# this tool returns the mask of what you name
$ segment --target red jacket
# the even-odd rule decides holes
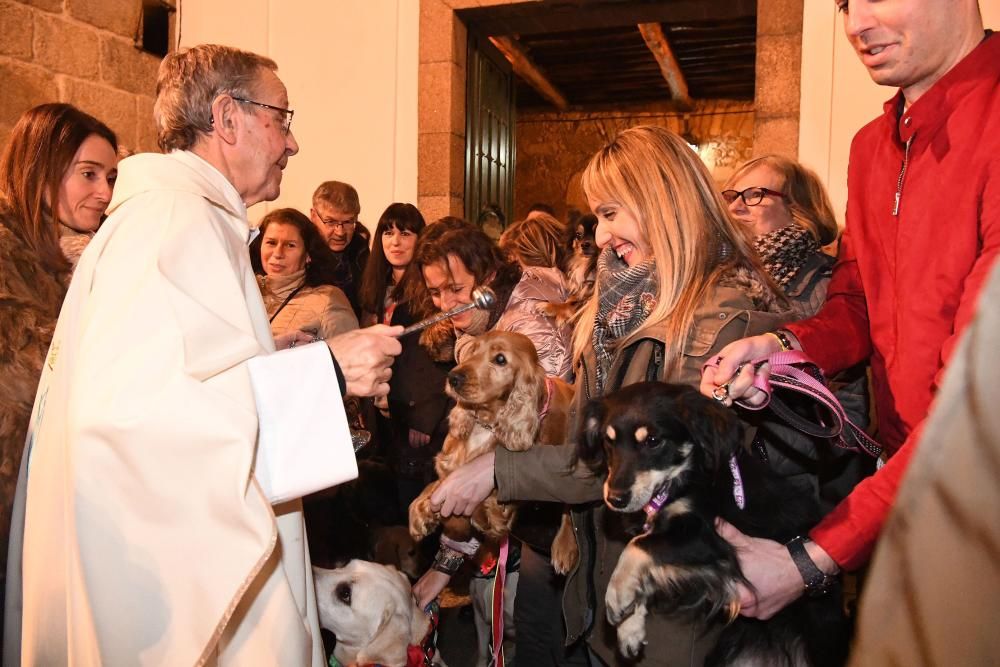
[[[813,530],[810,536],[844,568],[855,568],[867,561],[891,505],[948,357],[975,310],[977,296],[1000,247],[1000,37],[991,33],[903,114],[901,93],[885,104],[885,114],[861,129],[852,143],[848,177],[847,225],[825,305],[814,317],[788,326],[808,353],[830,375],[866,359],[871,361],[880,440],[893,455],[885,467],[861,484]]]

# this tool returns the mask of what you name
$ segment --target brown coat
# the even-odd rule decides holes
[[[3,542],[0,551],[0,581],[5,581],[11,511],[22,453],[38,382],[66,290],[62,280],[40,266],[36,257],[5,223],[7,216],[0,208],[0,376],[3,388],[0,392],[0,492],[2,496],[0,507],[0,532]]]
[[[282,307],[284,302],[301,283],[299,280],[292,284],[281,284],[268,277],[258,276],[258,282],[271,325],[272,333],[276,336],[296,330],[302,331],[326,338],[358,328],[358,321],[350,303],[341,289],[330,285],[304,286]]]

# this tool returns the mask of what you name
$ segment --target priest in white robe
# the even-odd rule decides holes
[[[340,384],[356,396],[385,394],[392,358],[399,353],[398,329],[375,327],[285,352],[276,352],[246,249],[251,230],[245,206],[277,197],[283,168],[299,148],[291,132],[287,95],[271,60],[226,47],[203,46],[166,57],[158,75],[156,113],[160,142],[168,154],[140,154],[122,161],[109,217],[82,258],[64,305],[37,394],[16,511],[23,512],[23,535],[12,535],[5,665],[322,665],[324,661],[300,500],[271,503],[290,494],[269,486],[288,475],[260,470],[265,431],[280,440],[285,413],[257,404],[254,383],[262,383],[313,422],[305,425],[320,442],[326,463],[311,466],[307,451],[318,444],[288,438],[266,456],[268,466],[321,467],[328,486],[357,474],[353,449],[342,413]]]

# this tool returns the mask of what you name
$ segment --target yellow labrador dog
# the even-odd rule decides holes
[[[430,618],[418,608],[412,597],[410,583],[406,576],[393,567],[360,560],[352,560],[347,566],[334,570],[313,567],[320,622],[321,626],[334,633],[337,640],[334,656],[343,665],[379,664],[389,667],[404,667],[407,663],[407,649],[410,644],[419,645],[428,633]]]

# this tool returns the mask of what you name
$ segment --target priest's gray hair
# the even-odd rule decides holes
[[[277,64],[269,58],[227,46],[204,44],[167,55],[160,65],[157,78],[154,117],[157,128],[159,146],[165,152],[190,149],[201,135],[212,131],[211,106],[217,95],[227,94],[237,97],[252,98],[254,86],[262,69],[277,70]]]

